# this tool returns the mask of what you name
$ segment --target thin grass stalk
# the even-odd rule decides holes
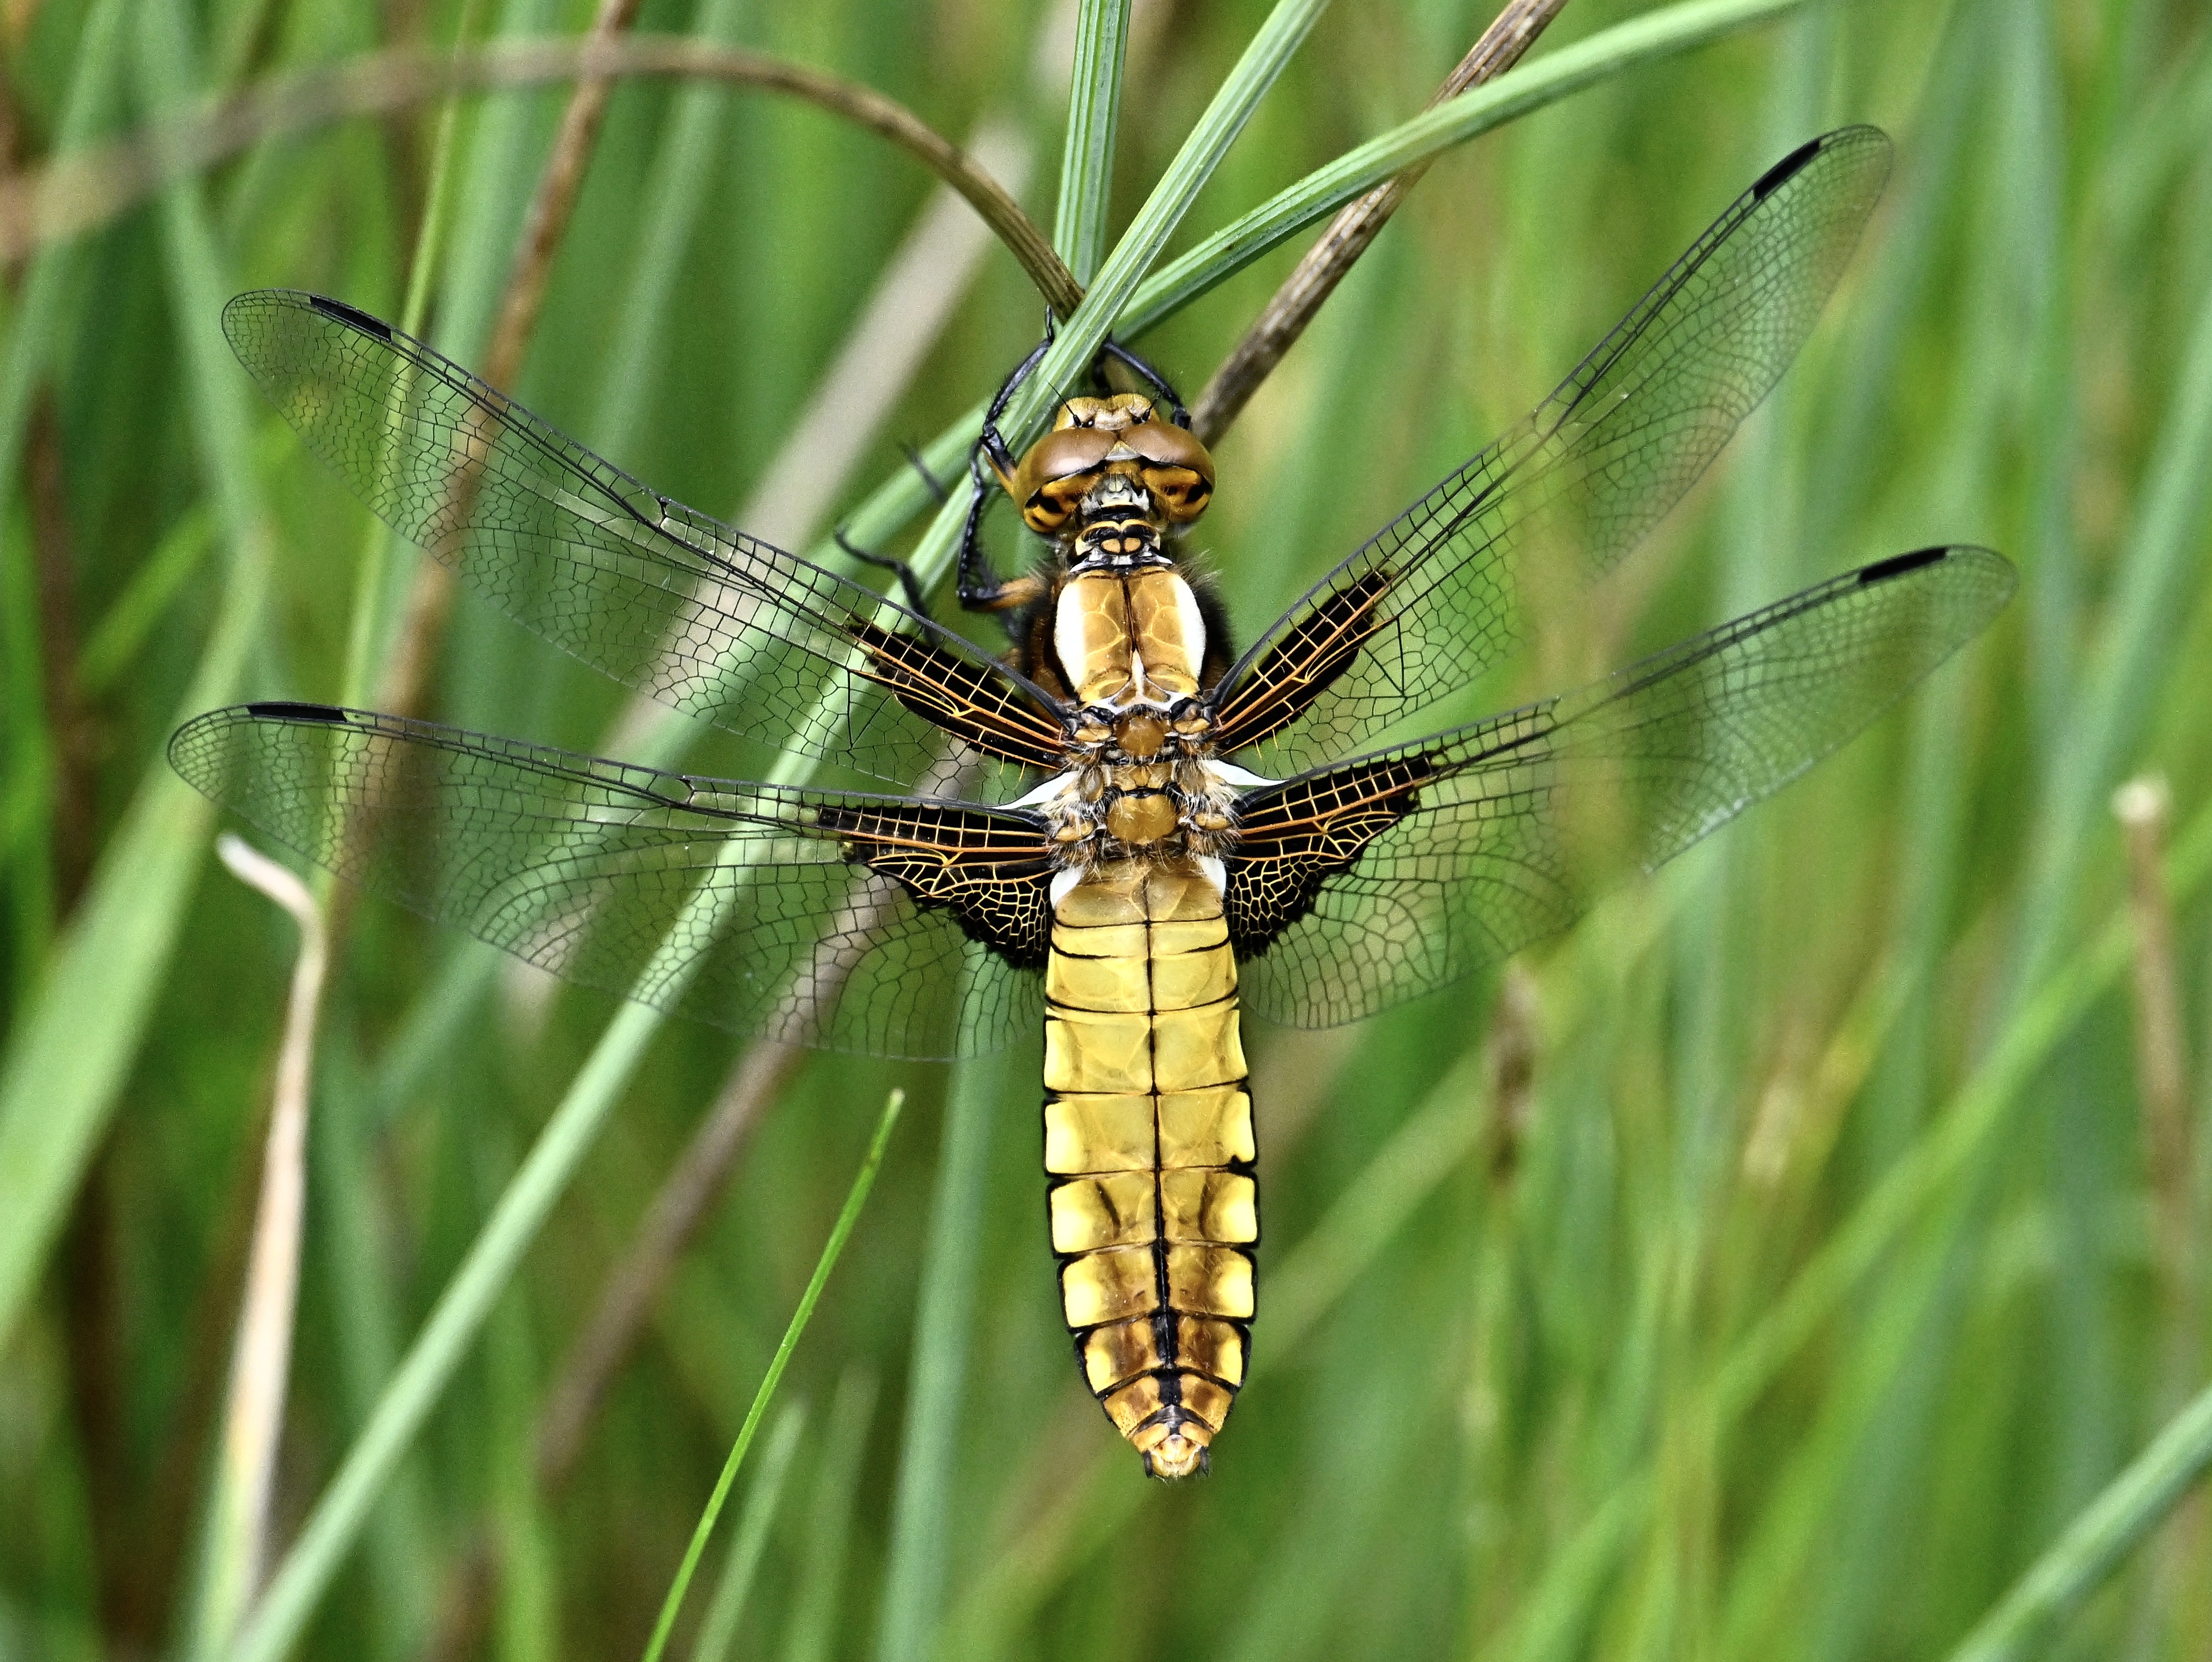
[[[81,908],[63,935],[42,986],[15,1024],[0,1069],[0,1188],[11,1203],[0,1214],[0,1346],[5,1345],[125,1082],[172,953],[212,814],[204,801],[154,757],[104,849]],[[197,186],[187,180],[165,192],[161,207],[165,275],[191,372],[187,413],[200,466],[216,502],[228,556],[215,624],[180,705],[179,719],[229,699],[240,683],[266,586],[270,556],[247,436],[252,429],[233,383],[219,373],[213,320],[226,287],[222,263]],[[143,96],[172,107],[188,94],[189,56],[182,22],[167,3],[142,9],[137,19],[161,40],[153,46],[124,38],[118,27],[105,50],[131,51]],[[25,390],[47,343],[27,327],[30,320],[52,328],[58,294],[27,321],[21,359]]]
[[[855,1225],[878,1173],[904,1100],[903,1090],[890,1091],[867,1153],[811,1277],[752,1402],[672,1581],[644,1654],[644,1662],[659,1662],[671,1635],[686,1590],[763,1415]]]
[[[1630,69],[1644,67],[1787,14],[1807,0],[1684,0],[1565,46],[1393,128],[1310,174],[1208,236],[1146,280],[1122,307],[1113,326],[1116,336],[1132,338],[1157,325],[1302,230],[1384,181],[1468,139]]]
[[[592,53],[602,52],[629,33],[642,0],[601,0],[583,43],[585,65],[573,88],[524,224],[496,326],[484,360],[483,377],[494,386],[514,385],[537,328],[552,263],[563,240],[603,125],[613,84],[611,77],[591,68]]]
[[[975,1300],[982,1204],[989,1165],[990,1130],[1013,1081],[1002,1057],[964,1062],[954,1073],[945,1105],[943,1138],[916,1308],[915,1338],[875,1654],[878,1662],[926,1662],[933,1653],[945,1599],[961,1418],[968,1399],[968,1355]]]
[[[2141,508],[2122,553],[2103,639],[2082,676],[2064,748],[2052,764],[2038,825],[2014,988],[2016,997],[2038,985],[2072,922],[2091,825],[2113,780],[2140,740],[2153,708],[2154,670],[2166,664],[2198,582],[2208,478],[2201,460],[2212,447],[2212,292],[2208,292],[2196,316],[2141,488]]]
[[[1967,1081],[1854,1211],[1796,1274],[1757,1324],[1734,1343],[1713,1379],[1711,1391],[1717,1423],[1723,1430],[1740,1421],[1796,1356],[1941,1199],[1947,1196],[2013,1117],[2024,1094],[2058,1048],[2112,989],[2130,961],[2131,924],[2123,915],[2066,960],[2006,1024]],[[1624,1535],[1620,1519],[1601,1512],[1583,1523],[1534,1594],[1534,1604],[1553,1610],[1568,1598],[1564,1579],[1604,1541],[1624,1542],[1644,1526],[1640,1517]],[[2192,819],[2166,863],[2166,879],[2176,903],[2186,902],[2212,872],[2212,807]],[[1645,1467],[1624,1482],[1623,1491],[1651,1501],[1650,1473]],[[1573,1580],[1595,1591],[1602,1580],[1575,1570]]]
[[[445,1388],[627,1083],[660,1024],[659,1013],[641,1005],[625,1005],[616,1015],[507,1185],[283,1561],[229,1654],[233,1662],[280,1662],[295,1646],[399,1461]]]
[[[1079,0],[1067,124],[1062,151],[1053,244],[1078,283],[1087,283],[1096,272],[1105,247],[1119,112],[1127,43],[1131,0]]]
[[[232,874],[290,914],[300,931],[300,946],[287,1003],[264,1158],[263,1177],[231,1379],[198,1630],[198,1654],[214,1656],[228,1643],[252,1597],[264,1559],[270,1495],[283,1424],[298,1288],[306,1186],[306,1152],[315,1036],[328,960],[322,910],[301,879],[234,836],[225,834],[217,842],[217,852]]]
[[[1283,283],[1191,405],[1192,429],[1208,446],[1215,445],[1259,387],[1316,316],[1322,306],[1375,240],[1431,164],[1424,161],[1346,205]],[[1430,109],[1510,70],[1565,4],[1566,0],[1510,0],[1424,107]]]
[[[1051,305],[1073,311],[1082,293],[1044,235],[999,182],[904,106],[866,87],[759,52],[674,36],[644,34],[611,39],[499,40],[447,56],[396,48],[271,80],[208,111],[179,118],[162,129],[58,159],[0,187],[0,265],[99,228],[155,192],[169,175],[204,170],[251,146],[355,117],[390,114],[456,91],[517,91],[571,82],[697,78],[795,96],[890,140],[955,188],[993,228]]]
[[[428,180],[412,253],[398,326],[405,332],[419,336],[437,275],[449,220],[449,206],[458,152],[456,138],[462,94],[456,89],[448,93],[440,110],[428,168]],[[358,562],[339,703],[349,708],[367,703],[380,637],[387,621],[387,596],[400,542],[396,533],[372,514],[364,531],[362,556]],[[464,52],[476,25],[481,0],[464,0],[455,26],[453,55]]]
[[[633,23],[641,0],[602,0],[583,43],[586,65],[573,87],[527,210],[504,285],[481,373],[489,384],[501,387],[515,385],[538,321],[552,264],[568,230],[611,92],[610,79],[589,68],[591,53],[617,45]],[[375,702],[379,708],[404,715],[419,715],[430,670],[442,641],[457,579],[453,569],[441,560],[418,562],[398,637],[386,655]],[[473,494],[473,478],[464,475],[453,488]]]
[[[2170,1421],[2150,1446],[2084,1508],[1950,1656],[1950,1662],[2014,1662],[2042,1651],[2069,1612],[2112,1573],[2212,1465],[2212,1389],[2206,1389]]]
[[[804,1402],[788,1404],[771,1430],[755,1479],[739,1513],[736,1531],[692,1653],[692,1662],[727,1662],[781,1501],[787,1478],[808,1418]]]
[[[2127,855],[2130,912],[2136,929],[2133,963],[2136,1078],[2142,1121],[2142,1139],[2154,1216],[2153,1240],[2165,1319],[2160,1361],[2164,1391],[2176,1397],[2196,1382],[2203,1357],[2194,1241],[2196,1153],[2190,1117],[2191,1086],[2172,901],[2163,868],[2172,816],[2171,793],[2162,776],[2131,780],[2115,794],[2112,811],[2120,822]],[[2160,1552],[2152,1600],[2166,1612],[2187,1611],[2187,1590],[2202,1567],[2206,1517],[2205,1497],[2200,1493],[2186,1497]]]

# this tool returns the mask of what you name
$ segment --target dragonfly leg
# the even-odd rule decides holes
[[[1171,405],[1173,424],[1188,429],[1189,423],[1189,414],[1178,392],[1159,370],[1137,353],[1109,338],[1101,346],[1101,357],[1111,357],[1123,364],[1145,380]]]
[[[923,618],[930,616],[927,600],[916,574],[909,563],[903,559],[874,553],[860,547],[849,539],[842,527],[833,531],[833,538],[841,550],[855,560],[892,571],[896,575],[909,609]]]
[[[981,521],[988,502],[988,484],[982,474],[980,444],[977,460],[971,466],[975,484],[963,530],[957,563],[957,594],[961,606],[969,611],[1003,611],[1031,599],[1034,583],[1020,581],[1011,583],[1002,581],[993,569],[981,536]],[[994,431],[986,428],[987,437],[996,437]]]
[[[893,571],[897,576],[910,610],[923,617],[930,616],[922,587],[910,563],[896,557],[880,555],[861,548],[850,540],[842,525],[833,530],[833,539],[846,554],[860,562]],[[950,500],[949,490],[930,468],[921,451],[911,443],[902,442],[900,447],[906,458],[940,507]]]

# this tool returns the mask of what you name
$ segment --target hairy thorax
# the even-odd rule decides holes
[[[1107,861],[1218,856],[1233,830],[1231,801],[1254,776],[1213,757],[1209,717],[1198,697],[1206,644],[1205,621],[1188,581],[1163,557],[1125,569],[1088,569],[1066,578],[1055,596],[1051,643],[1060,673],[1075,693],[1079,712],[1070,730],[1069,767],[1022,801],[1047,816],[1063,872],[1081,872]]]

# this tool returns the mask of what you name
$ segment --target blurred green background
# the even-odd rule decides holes
[[[2189,0],[1810,3],[1782,22],[1638,67],[1446,155],[1218,449],[1207,560],[1247,633],[1393,512],[1528,409],[1769,162],[1816,132],[1870,119],[1896,137],[1899,166],[1844,286],[1796,368],[1689,502],[1534,669],[1533,695],[1853,565],[1929,542],[1987,543],[2019,564],[2008,614],[1872,734],[1574,932],[1492,973],[1356,1027],[1322,1034],[1255,1028],[1267,1224],[1252,1386],[1206,1482],[1152,1485],[1085,1397],[1067,1357],[1042,1227],[1036,1044],[959,1068],[819,1055],[804,1061],[751,1130],[572,1470],[543,1480],[540,1417],[653,1199],[746,1048],[672,1023],[391,1481],[301,1653],[338,1659],[623,1657],[643,1645],[669,1577],[893,1086],[909,1093],[890,1160],[709,1549],[675,1653],[911,1659],[1325,1656],[1806,1659],[1942,1656],[2204,1382],[2198,1292],[2212,911],[2212,15]],[[443,227],[421,263],[424,333],[478,366],[566,89],[436,103],[253,149],[9,273],[0,435],[0,1657],[137,1657],[187,1648],[295,930],[205,855],[216,823],[167,774],[162,748],[198,703],[372,691],[421,557],[374,525],[252,392],[213,309],[239,289],[312,287],[390,318],[406,308],[426,210]],[[928,244],[934,181],[910,157],[813,109],[755,92],[625,82],[615,94],[516,386],[525,402],[658,488],[795,548],[981,397],[1035,340],[1040,307],[995,245]],[[464,1253],[615,1012],[374,902],[354,909],[327,999],[315,1088],[300,1314],[271,1549],[281,1555]],[[3,14],[11,166],[137,128],[180,101],[396,42],[577,32],[575,0],[12,0]],[[988,155],[1048,227],[1065,113],[1073,8],[988,0],[647,0],[638,27],[756,45],[882,89]],[[1486,0],[1343,0],[1328,10],[1200,198],[1175,247],[1416,109],[1490,18]],[[461,596],[428,681],[425,713],[477,729],[604,749],[627,696]],[[1256,0],[1140,3],[1134,13],[1112,192],[1120,228],[1267,9]],[[2056,1654],[2197,1659],[2212,1653],[2212,1544],[2199,1497],[2050,1637]],[[2172,782],[2172,959],[2130,959],[2127,851],[2108,806],[2147,770]],[[1303,235],[1137,343],[1194,393],[1306,241]],[[887,332],[848,378],[883,404],[802,424],[884,283]],[[1632,0],[1572,0],[1531,59],[1639,12]],[[684,765],[757,777],[774,759],[701,728]],[[2144,1032],[2134,965],[2179,987],[2179,1033]],[[762,1555],[739,1604],[727,1543]]]

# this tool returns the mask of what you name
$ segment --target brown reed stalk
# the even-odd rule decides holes
[[[1406,170],[1339,211],[1191,405],[1193,430],[1208,445],[1215,444],[1316,316],[1322,304],[1370,246],[1431,164],[1424,162]],[[1564,6],[1566,0],[1510,0],[1428,101],[1431,108],[1510,70]]]
[[[495,41],[448,53],[404,46],[367,53],[331,65],[270,78],[185,116],[0,180],[0,265],[14,265],[43,247],[88,234],[152,195],[176,168],[204,169],[267,140],[307,132],[347,119],[388,114],[453,94],[512,91],[589,78],[605,84],[629,78],[698,79],[793,96],[885,137],[934,172],[974,208],[1021,265],[1055,313],[1071,313],[1083,293],[1042,231],[977,160],[900,103],[867,87],[767,53],[679,36],[647,34],[620,37]]]

